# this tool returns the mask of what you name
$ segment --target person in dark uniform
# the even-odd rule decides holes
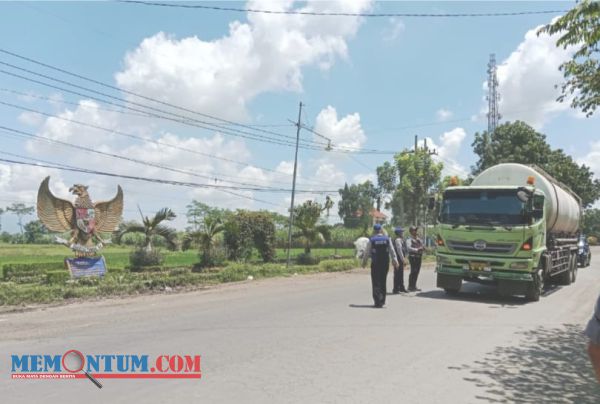
[[[396,254],[398,261],[398,267],[394,271],[394,281],[393,294],[406,293],[407,291],[404,284],[404,267],[406,260],[406,249],[405,242],[403,238],[403,229],[400,227],[396,227],[394,231],[395,231],[396,237],[393,242],[394,250]]]
[[[371,260],[371,271],[372,291],[375,307],[380,308],[385,304],[386,296],[386,282],[389,269],[390,260],[392,261],[394,268],[398,268],[398,262],[391,239],[383,233],[382,225],[378,224],[374,224],[374,234],[370,239],[363,257],[362,266],[365,267],[370,256]]]
[[[417,281],[421,266],[422,259],[422,255],[424,251],[423,241],[418,237],[417,232],[417,226],[411,226],[409,230],[410,234],[406,241],[406,246],[409,257],[410,266],[409,283],[408,291],[421,291],[417,287]]]

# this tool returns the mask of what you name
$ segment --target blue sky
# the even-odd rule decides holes
[[[160,7],[110,2],[1,2],[0,7],[0,48],[128,90],[216,116],[247,124],[272,125],[263,129],[294,137],[295,129],[288,120],[296,120],[299,101],[306,103],[303,122],[331,138],[339,147],[396,150],[412,146],[414,135],[429,139],[439,150],[449,174],[465,173],[476,160],[470,147],[475,132],[486,129],[484,93],[486,66],[491,52],[496,54],[504,120],[523,119],[547,135],[549,143],[587,164],[600,176],[600,123],[597,117],[585,118],[564,104],[554,103],[561,77],[556,68],[573,51],[554,48],[554,38],[536,36],[534,29],[560,14],[486,18],[377,18],[281,16]],[[217,183],[231,186],[231,180],[265,186],[289,187],[293,149],[229,136],[183,125],[106,111],[101,103],[2,74],[0,78],[0,101],[7,102],[175,145],[181,149],[156,150],[156,146],[0,105],[1,125],[56,139],[220,179]],[[218,207],[286,210],[290,195],[242,191],[247,199],[216,191],[194,190],[0,163],[0,208],[17,200],[32,204],[40,182],[47,174],[52,176],[51,187],[56,194],[68,199],[67,187],[76,182],[89,184],[94,201],[112,196],[118,182],[125,188],[127,218],[135,218],[138,203],[147,214],[168,205],[181,215],[176,226],[185,226],[185,206],[193,197]],[[303,9],[332,11],[422,13],[503,12],[568,9],[574,2],[358,2],[276,2],[226,3],[229,7],[273,9]],[[375,167],[392,156],[355,154],[351,159],[344,154],[300,149],[300,188],[337,190],[343,183],[373,178]],[[175,180],[204,182],[185,174],[169,172],[0,134],[1,150],[38,159],[134,175],[161,176]],[[0,61],[70,80],[74,79],[0,53]],[[248,163],[249,167],[182,152],[181,147]],[[16,231],[15,218],[5,214],[2,218],[3,230]],[[298,199],[324,199],[322,195],[301,194]],[[304,139],[321,141],[307,131],[301,131]],[[248,198],[259,198],[275,205],[268,205]],[[77,80],[77,84],[107,90]],[[113,91],[114,96],[127,98],[126,94]],[[32,94],[26,98],[11,91]],[[2,70],[18,72],[3,65]]]

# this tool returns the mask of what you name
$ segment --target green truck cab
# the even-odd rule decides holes
[[[463,281],[494,284],[501,295],[525,295],[528,300],[538,301],[545,285],[554,282],[568,284],[576,280],[576,235],[579,227],[580,207],[578,199],[561,184],[536,167],[513,164],[502,164],[482,172],[483,179],[476,178],[471,186],[451,186],[446,189],[438,206],[438,216],[436,228],[436,261],[437,285],[451,295],[459,292]],[[559,186],[563,193],[553,192]]]

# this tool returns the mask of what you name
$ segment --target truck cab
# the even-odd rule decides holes
[[[546,235],[545,200],[544,193],[532,186],[456,186],[445,190],[439,208],[438,223],[436,228],[437,260],[437,285],[449,293],[457,293],[460,289],[463,281],[495,284],[501,294],[523,294],[535,300],[538,287],[537,273],[542,256],[546,250]]]

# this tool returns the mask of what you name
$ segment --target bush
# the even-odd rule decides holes
[[[1,278],[5,281],[11,281],[17,283],[42,283],[45,279],[46,271],[64,269],[65,267],[63,262],[54,262],[50,263],[20,264],[7,264],[3,265],[2,270],[3,274]]]
[[[359,263],[358,260],[352,259],[343,259],[339,260],[327,260],[321,261],[319,265],[320,269],[326,272],[331,272],[344,271],[359,267]]]
[[[65,284],[67,280],[68,280],[72,277],[71,276],[69,272],[64,270],[59,270],[61,271],[50,271],[46,272],[45,277],[45,282],[48,284]]]
[[[132,268],[136,268],[152,266],[159,266],[163,263],[164,259],[163,255],[161,254],[159,250],[154,250],[148,251],[143,248],[136,248],[130,255],[129,260]]]
[[[299,265],[315,265],[319,264],[320,260],[320,258],[315,256],[313,256],[309,253],[300,253],[296,258],[296,263]]]
[[[587,242],[591,245],[598,245],[598,238],[594,236],[589,236]]]

